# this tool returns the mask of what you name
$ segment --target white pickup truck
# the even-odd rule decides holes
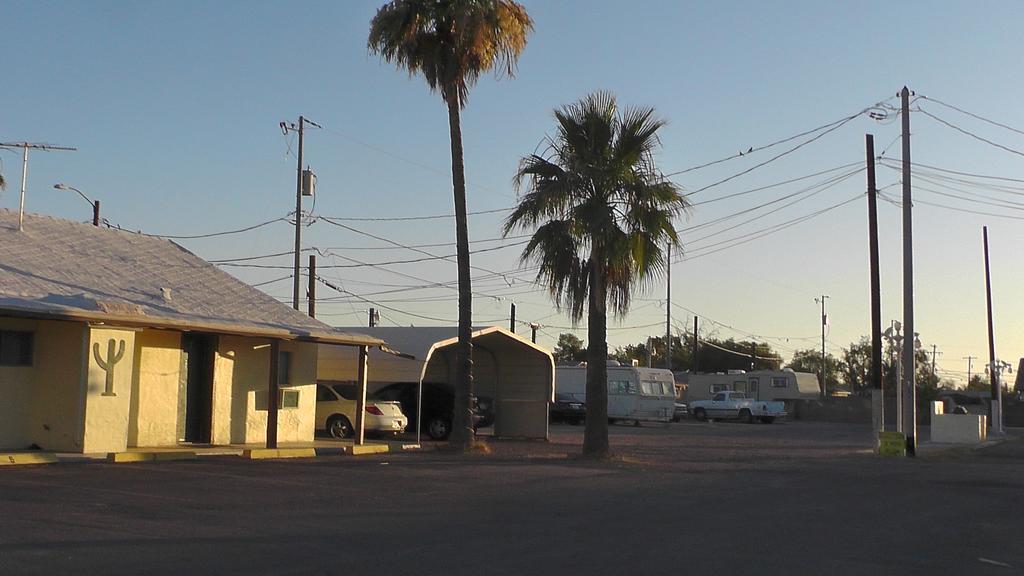
[[[700,421],[726,419],[738,419],[745,422],[752,423],[759,420],[764,423],[771,423],[777,418],[782,417],[786,415],[783,402],[767,401],[756,400],[748,397],[745,393],[733,391],[722,391],[715,393],[711,400],[703,400],[690,403],[689,410],[695,419]]]

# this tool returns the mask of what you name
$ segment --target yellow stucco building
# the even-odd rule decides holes
[[[314,434],[317,345],[356,346],[365,355],[367,348],[383,344],[379,338],[336,330],[280,303],[167,240],[28,214],[20,231],[17,214],[0,209],[0,374],[0,450],[38,449],[67,452],[119,452],[131,447],[160,447],[184,444],[241,444],[313,441]]]

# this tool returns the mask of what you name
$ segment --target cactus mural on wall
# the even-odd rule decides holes
[[[114,381],[114,369],[116,365],[123,357],[125,350],[125,341],[120,339],[118,351],[115,354],[115,339],[108,339],[107,354],[105,361],[100,355],[100,348],[99,343],[93,343],[93,356],[99,367],[105,371],[105,384],[103,396],[117,396],[113,389]]]

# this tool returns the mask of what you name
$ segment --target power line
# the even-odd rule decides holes
[[[834,123],[830,124],[828,129],[805,141],[749,168],[709,184],[685,195],[686,196],[692,196],[749,173],[796,151],[816,141],[843,126],[854,119],[871,109],[867,108],[859,112]]]
[[[981,116],[958,107],[949,104],[933,98],[922,95],[918,95],[920,99],[924,99],[938,104],[995,126],[1003,128],[1021,135],[1024,135],[1024,131],[1022,131],[1007,125]]]
[[[840,119],[774,142],[764,145],[752,147],[746,152],[742,152],[719,159],[666,174],[666,178],[686,173],[722,163],[733,159],[745,156],[789,142],[829,128],[838,127],[867,112],[882,105],[886,100],[875,105],[864,109],[852,115]],[[789,154],[788,152],[781,155]]]
[[[1024,152],[1015,149],[995,142],[978,135],[943,119],[923,109],[917,109],[924,115],[956,131],[989,145],[1020,156],[1024,157]]]
[[[690,253],[680,258],[676,262],[689,261],[728,249],[766,236],[796,225],[860,199],[861,193],[849,199],[811,213],[785,222],[764,228],[760,230],[725,240],[718,243],[698,248],[694,251],[706,250],[698,254]],[[719,249],[714,247],[721,246]]]
[[[442,219],[451,219],[456,216],[453,214],[439,214],[435,215],[416,216],[400,217],[346,217],[318,216],[321,218],[336,221],[361,222],[395,222],[416,221]],[[515,209],[514,208],[504,208],[471,212],[467,212],[467,216],[484,215],[505,212],[509,212]]]

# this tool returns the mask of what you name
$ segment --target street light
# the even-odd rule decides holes
[[[99,200],[93,201],[80,190],[74,187],[62,183],[54,184],[54,189],[69,191],[73,191],[77,193],[93,207],[93,225],[98,227],[100,220],[99,213],[100,215],[100,204]]]
[[[1010,364],[997,358],[994,364],[986,364],[995,381],[995,386],[999,397],[990,399],[990,403],[998,408],[993,411],[993,416],[992,429],[995,434],[1000,435],[1004,434],[1003,425],[1003,411],[1002,372],[1012,373],[1012,368]]]

